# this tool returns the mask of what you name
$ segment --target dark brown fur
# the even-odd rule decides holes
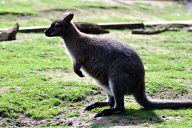
[[[78,31],[74,24],[70,22],[73,18],[73,14],[69,14],[63,18],[65,19],[53,22],[51,26],[45,32],[46,36],[59,36],[63,38],[66,46],[68,50],[72,55],[74,63],[74,71],[79,77],[84,77],[80,69],[82,68],[98,82],[106,93],[109,101],[103,102],[97,102],[87,107],[86,110],[90,110],[96,107],[106,106],[108,105],[112,108],[104,110],[96,115],[95,117],[115,114],[124,113],[124,95],[129,94],[134,96],[137,102],[141,105],[146,108],[156,108],[161,109],[166,108],[170,109],[185,108],[192,107],[192,102],[170,101],[152,101],[148,100],[145,94],[145,83],[144,79],[145,75],[144,68],[143,64],[140,58],[134,50],[118,41],[104,38],[99,38],[84,34]]]

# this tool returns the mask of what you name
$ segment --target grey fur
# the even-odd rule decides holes
[[[124,111],[124,95],[133,95],[138,103],[142,106],[146,108],[155,108],[162,109],[166,108],[171,109],[185,108],[192,107],[192,102],[170,101],[152,101],[147,99],[145,92],[145,80],[144,82],[145,73],[143,64],[140,58],[136,52],[131,48],[118,41],[110,39],[105,38],[93,37],[89,35],[81,33],[75,26],[74,24],[70,22],[73,17],[73,14],[69,14],[62,20],[58,20],[52,23],[51,27],[45,31],[46,36],[59,36],[63,38],[66,46],[68,50],[74,58],[74,71],[79,77],[84,77],[80,69],[82,68],[96,80],[99,82],[103,89],[106,93],[108,97],[108,102],[97,102],[87,107],[86,110],[90,110],[96,107],[107,106],[108,104],[111,108],[98,113],[95,117],[123,113]],[[59,23],[59,27],[57,26]]]

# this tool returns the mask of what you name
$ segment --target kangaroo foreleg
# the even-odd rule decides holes
[[[80,68],[81,68],[81,64],[77,63],[74,63],[73,68],[74,72],[80,77],[85,77],[81,71]]]

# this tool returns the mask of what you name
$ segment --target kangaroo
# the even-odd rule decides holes
[[[143,64],[141,60],[136,51],[120,42],[115,40],[104,38],[94,37],[90,35],[85,34],[79,31],[76,27],[71,21],[75,15],[69,12],[63,19],[54,21],[49,28],[45,30],[45,35],[49,37],[60,37],[64,39],[64,43],[67,49],[71,55],[73,59],[73,69],[76,74],[80,77],[85,77],[81,71],[82,68],[86,72],[97,81],[106,94],[107,98],[107,102],[97,102],[86,107],[85,110],[91,110],[97,107],[107,106],[111,107],[96,114],[95,117],[98,117],[124,113],[124,95],[133,95],[136,100],[139,104],[145,108],[154,109],[167,109],[192,108],[192,102],[177,101],[173,101],[165,100],[161,101],[149,100],[146,95],[145,90],[145,72]]]

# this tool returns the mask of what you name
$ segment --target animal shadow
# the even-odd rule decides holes
[[[159,117],[156,114],[153,110],[146,109],[142,109],[142,108],[140,109],[129,109],[125,110],[125,113],[121,115],[117,115],[113,116],[103,117],[97,118],[92,122],[91,126],[104,126],[108,127],[115,126],[124,127],[128,126],[129,127],[133,127],[145,125],[155,124],[163,122],[163,120]]]

